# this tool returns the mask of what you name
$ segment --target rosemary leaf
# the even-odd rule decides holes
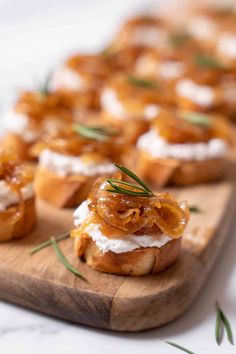
[[[133,85],[149,89],[155,89],[159,88],[159,86],[156,82],[149,80],[133,76],[128,76],[128,82]]]
[[[150,194],[139,192],[134,192],[127,189],[128,190],[124,189],[120,189],[116,188],[118,189],[106,189],[106,191],[111,192],[115,194],[120,194],[132,196],[139,197],[150,197]]]
[[[165,343],[166,343],[185,352],[189,354],[195,354],[195,353],[189,350],[182,346],[170,341],[165,341]]]
[[[41,95],[45,96],[49,95],[51,91],[50,89],[50,85],[52,74],[52,72],[49,72],[46,76],[46,77],[43,83],[40,84],[39,82],[37,90]]]
[[[110,128],[107,128],[103,126],[90,126],[77,123],[78,124],[74,124],[73,128],[76,133],[78,133],[83,136],[90,139],[93,139],[101,141],[106,141],[112,137],[113,136],[118,136],[118,131],[116,131]]]
[[[113,183],[117,183],[119,186],[119,184],[126,185],[141,191],[145,192],[146,190],[142,187],[135,184],[123,181],[117,180],[110,178],[111,179],[107,179],[107,181],[109,184]]]
[[[173,47],[178,48],[182,46],[190,39],[190,35],[186,32],[176,32],[178,33],[174,33],[169,37],[169,41],[170,43]]]
[[[222,323],[223,324],[227,334],[228,341],[234,346],[233,335],[230,324],[227,318],[224,313],[220,307],[218,302],[216,302],[217,314],[217,318],[219,313]]]
[[[43,249],[51,245],[52,243],[51,244],[51,239],[48,240],[34,247],[30,252],[30,254],[34,254]],[[57,242],[59,242],[68,238],[69,238],[70,233],[68,232],[65,233],[60,235],[55,238]]]
[[[223,327],[221,317],[220,311],[217,305],[217,312],[215,328],[215,338],[218,345],[220,345],[222,341],[223,337]]]
[[[125,167],[115,163],[113,164],[121,171],[127,175],[134,180],[140,185],[147,191],[151,194],[149,195],[154,195],[153,193],[143,181],[136,175],[128,169]]]
[[[201,67],[208,69],[214,69],[212,70],[219,69],[223,69],[224,67],[222,63],[217,60],[217,58],[207,55],[202,54],[198,54],[194,56],[194,59],[197,65],[198,65]]]
[[[61,251],[57,243],[55,238],[53,236],[51,239],[51,243],[58,258],[61,263],[71,272],[82,279],[86,281],[86,280],[81,273],[70,264],[65,257]]]
[[[201,209],[196,205],[192,205],[190,206],[189,207],[189,211],[193,213],[201,213]]]
[[[210,118],[208,115],[196,112],[180,112],[182,113],[180,115],[182,119],[184,119],[192,124],[197,125],[208,127],[210,127],[212,123]]]

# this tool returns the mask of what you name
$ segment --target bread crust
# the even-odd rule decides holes
[[[227,159],[223,158],[210,159],[202,161],[183,161],[175,159],[158,159],[154,158],[145,152],[140,151],[138,155],[138,159],[136,171],[139,176],[154,185],[162,187],[167,185],[186,186],[196,184],[207,183],[219,180],[223,175],[226,169]]]
[[[73,207],[79,205],[82,201],[86,199],[91,189],[91,187],[97,176],[87,176],[77,175],[62,177],[42,167],[38,167],[36,172],[34,184],[36,196],[48,202],[53,205],[58,207],[63,208]]]
[[[35,158],[31,156],[29,152],[32,145],[31,143],[26,142],[22,139],[20,135],[15,134],[11,133],[7,133],[4,137],[1,142],[1,144],[4,150],[8,151],[12,151],[20,160],[25,161],[31,161],[35,160]]]
[[[20,238],[24,236],[31,231],[34,227],[36,223],[35,199],[34,197],[33,197],[28,199],[24,202],[24,212],[22,216],[16,223],[10,224],[11,223],[2,224],[0,228],[0,242],[5,241],[7,241],[16,238]],[[16,206],[13,206],[8,209],[16,208]]]
[[[74,239],[74,248],[77,255],[84,260],[85,260],[88,265],[94,269],[103,272],[121,275],[127,275],[138,276],[150,274],[156,274],[162,271],[168,267],[174,262],[175,262],[180,252],[181,242],[181,238],[171,240],[160,248],[154,247],[141,248],[125,253],[116,253],[109,251],[104,253],[100,251],[93,240],[86,234],[82,234]]]

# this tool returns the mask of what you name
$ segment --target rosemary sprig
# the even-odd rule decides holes
[[[30,254],[34,254],[43,249],[47,247],[52,245],[51,240],[52,239],[50,239],[46,241],[42,243],[41,243],[33,248],[30,252]],[[55,238],[57,242],[59,242],[68,238],[69,238],[70,233],[69,232],[65,232],[67,233],[64,233],[60,235],[59,235]]]
[[[180,115],[182,119],[184,119],[192,124],[197,125],[208,127],[210,127],[212,124],[212,122],[209,116],[205,114],[196,112],[182,112]]]
[[[219,69],[223,69],[224,67],[224,65],[214,57],[209,55],[200,54],[196,54],[194,57],[194,60],[197,65],[204,68],[209,69],[214,69],[212,70]]]
[[[174,48],[178,48],[182,46],[190,39],[190,35],[186,32],[177,32],[170,35],[169,40],[170,43]]]
[[[40,95],[45,96],[49,95],[51,91],[50,89],[50,85],[52,74],[52,72],[50,72],[46,75],[45,79],[42,83],[38,83],[37,86],[37,90]]]
[[[111,137],[118,136],[119,134],[119,132],[109,127],[110,128],[103,126],[96,125],[98,126],[91,126],[77,123],[73,125],[73,130],[77,133],[84,137],[91,139],[102,141],[106,141],[110,139]]]
[[[110,178],[106,180],[112,188],[106,190],[108,191],[108,192],[139,197],[150,197],[154,195],[153,193],[145,183],[136,175],[125,167],[114,163],[115,166],[122,172],[138,183],[138,184],[131,183],[114,179]],[[126,188],[121,187],[123,186],[127,186],[133,188],[133,190]]]
[[[193,213],[201,213],[201,209],[196,205],[192,205],[190,206],[189,207],[189,211]]]
[[[57,243],[55,238],[53,236],[51,239],[51,243],[53,247],[59,261],[71,272],[82,279],[86,281],[86,280],[81,273],[70,264],[65,257],[61,251]]]
[[[228,341],[234,346],[233,335],[230,324],[227,318],[224,313],[220,307],[218,302],[216,300],[216,306],[217,314],[216,318],[215,335],[216,341],[218,345],[220,345],[222,341],[223,337],[223,333],[224,329],[225,328],[227,335]]]
[[[182,346],[171,341],[165,341],[165,343],[166,343],[185,352],[189,354],[195,354],[195,353],[189,350]]]
[[[149,89],[155,89],[159,88],[159,84],[153,81],[137,77],[133,76],[128,76],[127,80],[128,80],[129,83],[135,86],[137,86]]]

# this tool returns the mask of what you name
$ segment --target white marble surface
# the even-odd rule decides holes
[[[122,334],[97,330],[64,322],[2,302],[0,302],[0,354],[33,354],[46,353],[57,354],[100,353],[104,354],[137,353],[177,353],[181,351],[164,344],[163,339],[172,340],[187,347],[196,353],[235,353],[235,349],[225,341],[219,349],[216,344],[214,338],[215,312],[214,303],[217,298],[230,319],[236,337],[236,275],[235,260],[236,238],[235,230],[231,230],[225,246],[204,289],[190,310],[178,320],[162,328],[137,334]],[[122,16],[130,13],[133,8],[142,8],[156,1],[134,0],[121,0],[117,1],[101,0],[50,0],[42,0],[38,2],[30,0],[0,0],[0,114],[16,94],[19,88],[31,85],[35,77],[43,78],[47,71],[68,53],[73,52],[78,48],[87,49],[101,47],[104,42],[114,31]]]

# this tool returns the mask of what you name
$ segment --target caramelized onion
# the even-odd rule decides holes
[[[22,216],[24,212],[24,202],[21,190],[24,186],[32,181],[32,174],[21,165],[18,162],[12,154],[3,153],[3,151],[0,155],[0,180],[3,180],[13,193],[16,193],[18,197],[18,202],[16,205],[8,207],[6,211],[0,212],[0,223],[7,224],[15,224]]]
[[[102,230],[106,235],[106,236],[111,238],[115,235],[119,234],[119,237],[124,237],[130,234],[135,234],[139,235],[141,230],[146,232],[159,234],[163,233],[173,238],[178,238],[182,235],[187,224],[189,217],[186,204],[183,203],[179,205],[170,195],[164,193],[150,197],[140,197],[111,193],[106,190],[107,186],[105,181],[101,186],[101,180],[99,180],[99,187],[95,185],[90,197],[91,203],[89,207],[97,219],[96,221],[101,225]]]

